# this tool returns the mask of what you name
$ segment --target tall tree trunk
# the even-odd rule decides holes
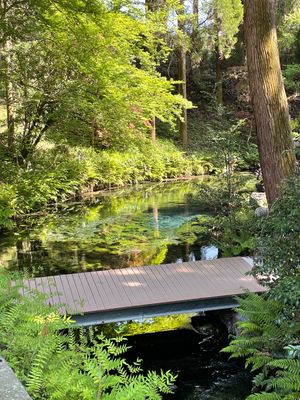
[[[180,46],[179,53],[179,63],[178,67],[179,71],[178,76],[179,74],[179,80],[181,81],[179,89],[180,94],[186,99],[187,97],[186,74],[186,52],[183,46]],[[187,110],[184,108],[182,112],[181,120],[179,122],[179,129],[180,135],[182,142],[183,147],[186,148],[188,144],[187,120]]]
[[[193,0],[193,8],[194,22],[192,28],[192,36],[195,41],[195,39],[197,34],[199,23],[199,0]]]
[[[1,13],[3,16],[4,33],[3,38],[2,49],[4,57],[3,58],[3,66],[4,86],[4,90],[6,109],[7,133],[7,144],[9,148],[12,148],[14,144],[15,132],[15,123],[13,102],[14,98],[13,94],[12,75],[12,71],[13,71],[11,54],[12,48],[12,42],[9,37],[8,34],[9,29],[7,19],[8,18],[7,11],[8,3],[4,0],[1,4]]]
[[[277,40],[275,14],[276,0],[244,0],[245,15],[244,16],[247,62],[251,95],[256,125],[260,160],[267,199],[270,206],[278,196],[279,187],[283,179],[287,178],[293,171],[295,167],[295,156],[289,121],[289,113],[287,100],[282,77]]]
[[[186,81],[187,77],[186,68],[186,51],[184,43],[180,43],[179,48],[178,71],[178,77],[181,82],[179,86],[179,92],[183,97],[183,98],[187,99],[187,86]],[[186,148],[188,144],[187,120],[187,110],[184,108],[182,112],[182,118],[179,122],[179,131],[182,142],[183,147]],[[184,34],[185,30],[185,25],[183,21],[178,18],[178,27],[180,31]],[[180,2],[182,9],[179,14],[179,18],[180,16],[184,15],[184,1],[182,0]]]
[[[217,107],[223,104],[223,91],[222,72],[222,61],[218,43],[216,46],[215,53],[215,71],[216,75],[215,90],[215,95]]]
[[[165,6],[165,0],[147,0],[145,1],[146,11],[146,17],[148,9],[151,12],[159,11],[160,8]],[[153,118],[149,121],[151,128],[151,139],[153,144],[157,143],[156,142],[156,118],[154,115]],[[167,20],[166,23],[167,25]]]
[[[215,94],[217,107],[223,104],[223,90],[222,71],[222,55],[220,49],[220,43],[219,36],[221,32],[221,26],[220,28],[221,23],[220,19],[217,15],[216,18],[216,36],[215,57],[215,71],[216,75],[215,88]]]

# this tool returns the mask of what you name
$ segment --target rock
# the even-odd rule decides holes
[[[263,217],[267,216],[269,212],[268,207],[259,207],[255,209],[255,213],[256,217],[260,218]]]
[[[196,258],[194,252],[191,252],[189,255],[189,263],[191,261],[192,262],[196,261]]]
[[[266,195],[265,193],[257,192],[252,192],[250,198],[250,204],[254,205],[252,206],[263,207],[267,207],[268,204],[267,203]]]
[[[23,386],[14,373],[7,363],[6,363],[4,359],[0,357],[0,400],[31,400],[31,397],[28,395]]]
[[[201,260],[210,260],[217,259],[218,257],[219,250],[218,249],[216,246],[204,246],[202,247],[201,248]]]

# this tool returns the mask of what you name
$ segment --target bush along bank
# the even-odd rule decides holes
[[[45,150],[38,150],[32,159],[21,166],[10,161],[2,162],[0,168],[0,229],[12,229],[14,221],[29,213],[38,211],[50,204],[66,200],[79,195],[85,191],[93,191],[149,181],[162,181],[168,179],[193,176],[204,174],[212,167],[209,161],[198,155],[187,155],[181,151],[173,144],[167,141],[159,141],[155,146],[147,141],[138,145],[132,145],[123,151],[104,150],[98,151],[92,148],[87,148],[60,146]]]

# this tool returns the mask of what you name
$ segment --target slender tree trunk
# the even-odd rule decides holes
[[[187,99],[187,87],[186,82],[187,78],[186,67],[186,52],[184,44],[180,43],[179,49],[178,70],[178,77],[181,82],[179,86],[179,92],[183,97],[183,98]],[[187,110],[184,108],[182,112],[182,120],[179,121],[179,129],[180,135],[182,142],[183,147],[186,148],[188,144],[187,120]],[[179,17],[178,22],[178,26],[179,30],[183,33],[185,32],[185,25],[183,21],[182,22]],[[180,12],[179,16],[184,14],[184,8]],[[184,7],[184,1],[181,0],[181,6]]]
[[[3,53],[3,65],[4,87],[6,110],[7,132],[7,144],[10,149],[12,149],[14,144],[15,132],[15,126],[14,109],[13,102],[14,98],[13,94],[12,75],[12,71],[13,71],[11,54],[12,48],[12,42],[8,36],[7,11],[7,2],[3,1],[1,4],[1,10],[3,14],[4,30],[4,34],[2,47]]]
[[[182,96],[186,99],[187,97],[186,75],[186,52],[182,45],[179,50],[179,80],[181,81],[179,91]],[[187,120],[187,110],[183,108],[182,114],[182,118],[179,122],[179,129],[180,135],[182,142],[183,147],[186,148],[188,144]]]
[[[215,59],[216,65],[215,63],[216,68],[215,72],[216,72],[215,94],[216,98],[216,102],[217,106],[219,106],[223,104],[223,91],[222,72],[222,64],[221,55],[219,49],[219,45],[217,44],[215,52],[216,61]]]
[[[289,121],[289,113],[286,95],[283,82],[279,57],[275,19],[276,0],[244,0],[245,15],[244,15],[247,61],[251,96],[256,124],[260,161],[266,193],[269,206],[278,198],[279,187],[283,179],[287,178],[293,171],[295,167],[295,156]]]
[[[159,11],[160,8],[165,6],[165,0],[147,0],[145,1],[146,9],[146,17],[147,15],[147,10],[149,10],[151,12]],[[157,143],[156,142],[156,118],[154,115],[151,121],[150,119],[151,131],[151,139],[153,144]],[[167,20],[166,23],[167,25]]]
[[[216,36],[215,57],[215,71],[216,75],[215,90],[216,102],[217,106],[219,106],[223,104],[223,91],[222,72],[222,55],[220,49],[220,42],[219,37],[221,29],[220,24],[222,23],[221,22],[218,16],[216,16]]]
[[[195,39],[197,34],[199,23],[199,0],[193,0],[193,8],[194,22],[192,28],[192,36],[195,41]]]

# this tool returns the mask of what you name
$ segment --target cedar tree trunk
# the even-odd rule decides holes
[[[178,77],[181,82],[179,86],[179,92],[185,100],[187,98],[187,86],[186,82],[187,78],[186,67],[186,52],[185,45],[181,42],[179,48],[178,71]],[[182,142],[183,147],[186,148],[188,144],[187,120],[187,111],[185,107],[182,112],[182,118],[179,122],[179,131]],[[178,26],[179,30],[183,33],[185,32],[185,25],[183,21],[179,18],[178,21]],[[180,2],[182,9],[178,17],[184,15],[184,1],[182,0]]]
[[[267,199],[270,206],[278,198],[280,183],[293,172],[295,165],[294,147],[290,129],[288,104],[284,87],[280,64],[275,20],[276,0],[244,0],[244,22],[248,71],[251,95],[256,126],[260,161]]]

